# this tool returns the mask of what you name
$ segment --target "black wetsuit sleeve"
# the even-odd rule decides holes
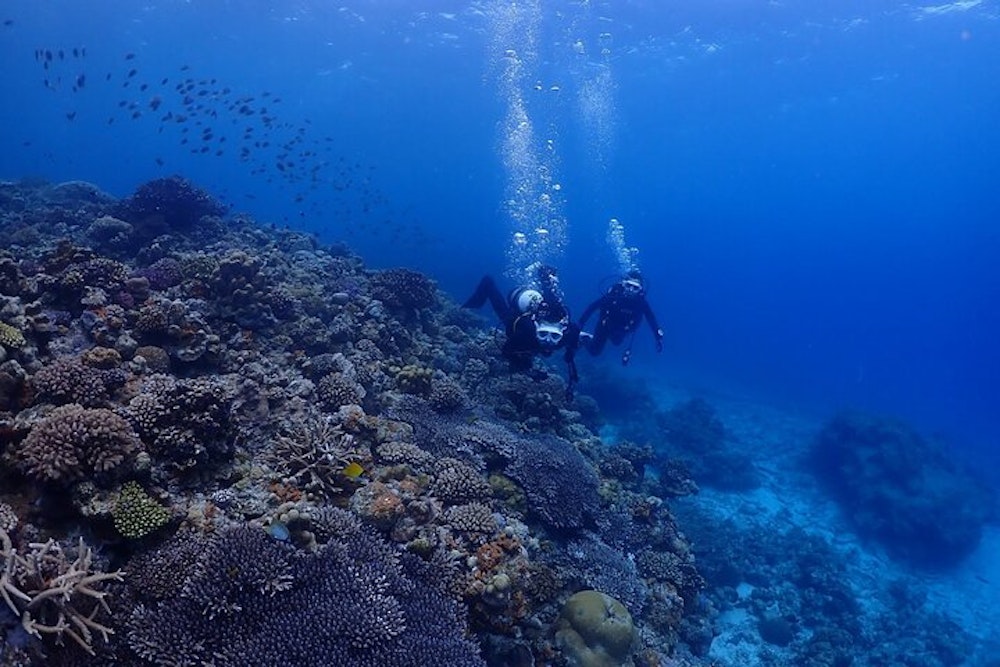
[[[659,338],[661,335],[661,330],[654,313],[645,297],[642,297],[642,312],[655,338]]]

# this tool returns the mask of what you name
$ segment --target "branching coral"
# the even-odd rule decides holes
[[[403,268],[396,268],[377,273],[371,277],[371,292],[373,297],[380,300],[389,308],[413,309],[428,308],[437,302],[436,286],[433,281],[418,272]]]
[[[109,473],[127,460],[140,449],[141,444],[127,421],[112,411],[104,408],[88,409],[76,404],[71,404],[54,409],[47,418],[37,424],[13,452],[14,463],[33,479],[44,481],[71,482],[79,480],[89,475]]]
[[[128,643],[136,654],[157,665],[213,665],[229,667],[252,664],[339,667],[409,666],[445,664],[457,667],[483,667],[477,646],[466,637],[466,622],[461,607],[438,590],[434,583],[440,572],[409,554],[401,553],[344,511],[328,510],[334,527],[329,541],[315,553],[302,552],[268,537],[263,530],[246,527],[228,531],[204,543],[204,550],[184,575],[186,580],[180,594],[137,608],[128,623]]]
[[[349,464],[357,462],[364,465],[371,460],[371,454],[367,447],[359,443],[354,436],[343,431],[340,426],[325,418],[320,417],[300,422],[288,433],[277,436],[273,450],[268,459],[270,463],[303,490],[315,491],[327,496],[339,495],[350,482],[343,472]]]
[[[106,599],[108,592],[103,589],[105,582],[122,580],[120,571],[106,573],[94,569],[92,549],[80,539],[73,558],[59,543],[51,539],[43,543],[29,543],[27,552],[22,554],[15,548],[8,533],[0,528],[0,556],[4,564],[0,572],[0,599],[20,618],[24,630],[39,639],[51,639],[62,645],[67,637],[77,643],[83,650],[92,655],[95,635],[99,635],[106,643],[115,630],[98,620],[99,614],[111,614]]]

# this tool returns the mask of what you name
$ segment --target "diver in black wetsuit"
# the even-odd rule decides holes
[[[570,318],[569,312],[561,298],[556,271],[551,267],[542,265],[536,270],[538,289],[528,288],[514,289],[505,300],[491,276],[484,276],[473,295],[463,304],[463,308],[479,308],[489,301],[497,316],[504,323],[506,338],[500,351],[516,371],[530,371],[536,356],[549,356],[558,349],[564,350],[563,358],[567,365],[568,373],[567,397],[571,399],[573,389],[578,379],[575,361],[575,355],[579,345],[580,329]]]
[[[656,352],[662,352],[664,335],[646,299],[644,282],[639,270],[631,270],[603,295],[588,306],[582,314],[579,324],[581,330],[593,314],[600,310],[597,325],[592,337],[585,344],[586,349],[594,356],[600,354],[608,340],[617,345],[621,344],[625,337],[631,335],[628,345],[622,356],[623,366],[630,362],[632,339],[641,319],[645,318],[655,338]]]

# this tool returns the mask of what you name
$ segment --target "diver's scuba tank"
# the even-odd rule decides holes
[[[543,302],[543,295],[538,291],[531,288],[517,288],[510,293],[508,300],[510,307],[519,315],[535,312]]]

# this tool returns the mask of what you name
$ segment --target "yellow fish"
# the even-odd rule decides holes
[[[341,471],[344,476],[353,479],[360,477],[364,472],[363,466],[356,462],[352,462],[345,466]]]

